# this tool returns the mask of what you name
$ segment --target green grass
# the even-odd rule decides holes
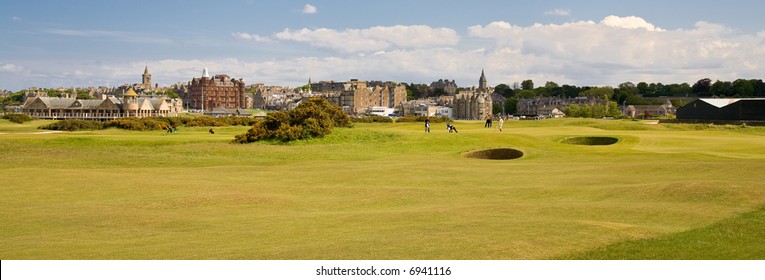
[[[762,261],[765,250],[765,229],[765,208],[761,208],[754,211],[745,213],[732,218],[725,219],[710,226],[648,239],[626,241],[579,254],[574,254],[564,258],[575,259],[600,259],[604,260],[623,259],[696,260],[718,259],[735,260],[749,259]]]
[[[176,134],[116,130],[36,134],[43,120],[19,125],[0,119],[0,206],[0,259],[572,259],[697,259],[765,259],[765,250],[760,241],[765,201],[765,128],[686,125],[655,125],[623,120],[564,119],[557,120],[505,122],[505,132],[483,128],[483,122],[457,121],[458,135],[434,125],[431,133],[424,133],[421,123],[357,124],[351,129],[337,129],[325,138],[291,143],[229,144],[235,135],[247,131],[247,127],[216,128],[216,135],[207,134],[207,128],[180,128]],[[497,161],[463,158],[462,153],[489,148],[515,148],[525,153],[521,159]],[[569,137],[616,137],[620,142],[605,146],[572,145],[560,142]]]

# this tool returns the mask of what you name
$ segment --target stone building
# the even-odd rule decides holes
[[[228,109],[246,108],[245,85],[243,79],[234,79],[224,74],[216,75],[212,77],[209,74],[207,68],[204,68],[202,77],[198,78],[193,78],[188,85],[188,89],[184,98],[185,106],[189,108],[201,110],[210,110],[213,108],[220,107]]]
[[[561,111],[573,104],[580,106],[588,105],[591,106],[601,104],[605,104],[605,100],[595,97],[577,97],[573,98],[563,97],[539,97],[524,99],[519,99],[516,108],[516,115],[523,116],[536,116],[555,117],[554,112],[556,110]]]
[[[395,108],[400,104],[406,100],[406,89],[404,85],[399,84],[392,82],[373,81],[369,82],[353,79],[348,82],[323,81],[310,84],[311,95],[318,95],[328,100],[331,104],[340,106],[345,111],[350,114],[364,114],[371,107],[378,107]]]
[[[155,117],[160,116],[169,117],[176,116],[183,111],[181,99],[173,99],[163,96],[140,96],[130,88],[121,98],[103,95],[101,99],[79,99],[67,97],[44,97],[40,95],[28,98],[22,107],[22,112],[29,115],[45,119],[96,119],[100,120],[130,117]]]
[[[257,109],[272,110],[284,110],[288,109],[296,102],[302,100],[303,96],[295,89],[287,87],[277,86],[264,86],[258,89],[252,96],[253,102],[253,108]]]
[[[492,100],[491,93],[492,89],[488,86],[483,69],[479,80],[479,84],[478,88],[471,88],[462,90],[459,94],[455,95],[453,101],[453,116],[457,119],[483,119],[493,114]]]
[[[455,95],[458,88],[458,87],[454,80],[449,81],[448,79],[444,80],[445,79],[440,79],[437,81],[435,81],[430,84],[429,89],[433,92],[440,90],[449,95]]]
[[[661,117],[665,117],[669,115],[674,115],[676,112],[676,108],[672,105],[670,100],[668,99],[661,105],[627,105],[623,110],[624,115],[628,116],[632,118],[646,118]]]

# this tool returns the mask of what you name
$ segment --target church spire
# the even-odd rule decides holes
[[[486,77],[485,76],[483,68],[481,74],[481,75],[479,79],[479,85],[478,89],[481,90],[486,90],[488,89]]]

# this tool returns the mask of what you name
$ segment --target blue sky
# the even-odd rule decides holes
[[[485,69],[490,85],[533,79],[538,85],[550,80],[562,84],[615,86],[622,82],[694,82],[702,78],[729,80],[740,78],[765,78],[765,22],[762,18],[764,1],[564,1],[178,1],[29,1],[3,0],[0,7],[0,89],[18,90],[29,87],[115,86],[139,82],[144,66],[148,65],[155,81],[162,85],[188,81],[207,66],[213,74],[223,73],[243,78],[249,83],[296,86],[305,83],[309,76],[314,80],[385,80],[426,83],[443,78],[455,79],[460,86],[476,85],[481,69]]]

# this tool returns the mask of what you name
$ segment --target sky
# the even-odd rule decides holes
[[[320,1],[271,1],[249,0],[227,1],[167,0],[159,1],[135,0],[71,0],[65,1],[1,0],[0,9],[0,88],[15,91],[31,87],[61,87],[116,86],[141,82],[144,67],[148,67],[154,83],[167,86],[201,76],[204,67],[212,74],[224,74],[253,83],[299,87],[311,81],[329,80],[344,81],[351,79],[427,83],[440,79],[455,80],[460,87],[476,86],[482,69],[490,85],[509,84],[529,79],[539,86],[547,81],[580,86],[615,86],[624,82],[694,83],[700,79],[725,80],[765,78],[765,1],[685,1],[608,1],[604,0],[494,1],[415,0],[357,1],[344,0]]]

